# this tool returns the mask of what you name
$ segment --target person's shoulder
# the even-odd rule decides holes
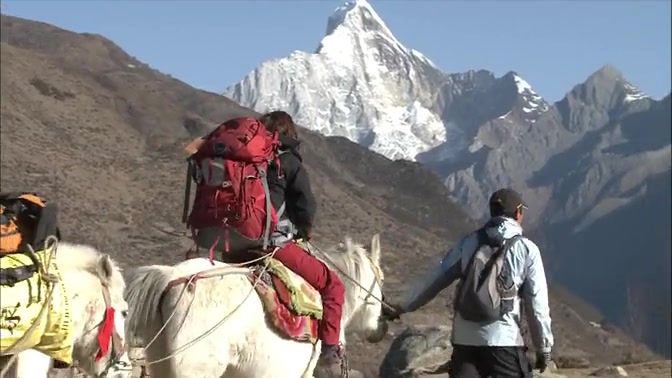
[[[530,257],[534,257],[539,255],[540,253],[539,247],[530,239],[522,235],[521,235],[518,242],[516,243],[518,247],[523,247],[523,249],[526,255]]]
[[[301,156],[297,154],[294,150],[289,149],[285,150],[278,156],[282,170],[287,174],[291,175],[296,173],[298,171],[303,167],[303,162]]]

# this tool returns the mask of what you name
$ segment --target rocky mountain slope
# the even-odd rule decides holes
[[[488,195],[499,187],[512,186],[522,191],[530,207],[526,218],[528,229],[541,238],[554,260],[577,263],[563,257],[564,251],[577,246],[565,241],[580,238],[586,242],[577,248],[581,255],[594,255],[585,247],[599,244],[602,240],[588,231],[594,222],[620,217],[639,200],[650,197],[657,190],[647,183],[670,181],[671,166],[669,97],[659,101],[649,98],[625,79],[615,67],[606,65],[569,91],[565,97],[556,103],[546,102],[518,73],[510,72],[499,78],[485,70],[445,74],[423,55],[402,45],[366,0],[357,0],[339,7],[328,20],[327,33],[314,53],[295,52],[288,57],[265,62],[240,81],[227,88],[224,94],[244,105],[260,111],[272,108],[288,109],[305,125],[325,135],[340,135],[393,159],[406,159],[420,162],[431,168],[443,178],[452,199],[464,206],[471,216],[478,219],[485,216]],[[596,302],[613,319],[622,320],[626,305],[625,294]],[[644,259],[657,262],[642,267],[647,275],[661,273],[656,268],[659,257],[670,254],[669,242],[654,243]],[[621,221],[635,235],[655,226],[647,214],[641,213],[636,222]],[[627,264],[614,267],[614,281],[604,282],[606,286],[621,287],[630,268]],[[571,269],[552,269],[562,282],[575,282]],[[589,286],[574,287],[585,296],[595,294]],[[669,214],[669,208],[660,207],[656,210]],[[663,351],[670,353],[668,337]],[[610,253],[628,255],[617,248]],[[669,294],[658,299],[667,301]]]
[[[127,54],[112,42],[98,35],[73,33],[47,24],[2,15],[0,35],[2,59],[1,72],[0,138],[1,190],[33,190],[58,203],[63,232],[68,240],[92,244],[109,252],[125,266],[178,261],[190,245],[190,240],[176,236],[171,231],[182,230],[179,220],[182,206],[184,171],[182,146],[223,120],[236,116],[255,113],[219,95],[200,91],[155,70]],[[474,226],[460,208],[448,200],[448,191],[434,174],[417,163],[390,160],[344,138],[326,137],[302,128],[303,152],[319,202],[318,224],[315,230],[316,243],[328,243],[340,240],[346,233],[366,242],[374,232],[382,232],[386,287],[392,295],[411,274],[419,273],[462,234]],[[653,355],[617,329],[597,326],[602,315],[564,291],[555,288],[552,293],[558,355],[578,356],[592,362],[608,363],[628,358],[647,359]],[[366,345],[355,340],[352,345],[353,366],[366,371],[376,371],[390,341],[377,345]],[[426,323],[449,322],[442,298],[404,321]],[[394,333],[404,325],[393,326]]]

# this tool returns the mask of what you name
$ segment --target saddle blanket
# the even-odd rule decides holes
[[[46,281],[39,272],[26,279],[11,285],[0,285],[0,353],[3,354],[18,342],[22,345],[19,350],[35,349],[62,363],[71,365],[74,339],[70,309],[66,293],[66,289],[52,253],[54,246],[45,250],[36,252],[37,258],[41,266],[49,267],[48,272],[58,278],[57,282],[53,283]],[[32,261],[28,255],[21,253],[3,255],[0,259],[0,266],[1,270],[33,265]],[[53,289],[51,300],[47,303],[48,293]],[[35,328],[31,332],[27,333],[31,327]],[[46,305],[46,311],[41,310]]]
[[[257,283],[255,288],[262,301],[268,321],[280,334],[293,340],[316,343],[318,339],[318,325],[323,313],[321,299],[319,293],[302,278],[283,265],[280,261],[270,257],[270,261],[265,259],[259,266],[254,266],[247,278],[253,283]],[[266,271],[262,275],[263,267],[268,264]]]

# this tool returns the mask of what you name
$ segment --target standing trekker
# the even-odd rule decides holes
[[[404,313],[415,311],[429,302],[442,290],[459,279],[459,284],[454,305],[455,313],[451,338],[453,349],[448,372],[451,378],[504,377],[532,377],[532,366],[526,356],[524,342],[520,329],[521,309],[521,296],[535,321],[529,324],[537,351],[536,368],[544,372],[551,360],[551,350],[553,343],[546,277],[539,249],[532,241],[522,236],[522,224],[525,206],[519,193],[509,189],[500,189],[492,194],[489,203],[491,219],[481,228],[463,238],[458,245],[452,248],[418,289],[409,293],[403,302],[392,306],[393,310],[387,309],[386,314],[387,319],[395,319]]]
[[[346,372],[344,368],[345,352],[340,342],[342,307],[344,303],[345,288],[338,275],[325,264],[302,248],[295,239],[310,240],[316,206],[309,179],[298,150],[300,144],[296,128],[290,115],[280,110],[263,115],[259,120],[244,117],[225,122],[222,126],[225,130],[220,132],[216,130],[205,138],[192,158],[196,171],[197,193],[188,223],[192,229],[197,246],[221,253],[223,262],[239,262],[247,259],[249,250],[278,247],[273,257],[301,277],[320,293],[323,307],[323,315],[319,328],[319,337],[321,341],[321,352],[315,372],[317,377],[342,377]],[[241,147],[236,145],[241,140],[246,141],[241,161],[254,161],[258,168],[246,171],[250,163],[238,163],[236,154],[223,152]],[[252,210],[223,215],[232,209],[244,208],[244,203],[256,204]],[[203,148],[209,144],[216,146],[221,143],[221,155],[206,153],[214,149]],[[248,183],[239,193],[231,194],[241,183]],[[228,132],[238,134],[234,139],[224,135]],[[226,172],[220,173],[217,167],[225,167]],[[246,218],[241,214],[255,214]],[[245,168],[233,168],[237,164]],[[219,180],[211,182],[214,176]],[[248,200],[240,199],[247,196]]]

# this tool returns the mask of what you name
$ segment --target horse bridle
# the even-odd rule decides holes
[[[385,301],[385,297],[383,293],[383,276],[381,268],[377,266],[369,256],[366,256],[370,263],[374,274],[374,280],[371,285],[369,289],[367,290],[358,283],[357,284],[367,293],[363,300],[365,304],[373,304],[375,303],[369,302],[369,298],[372,298],[384,306],[386,305]],[[381,299],[377,298],[372,294],[376,284],[378,284],[381,290]],[[350,277],[347,278],[354,282],[354,280]]]
[[[109,358],[105,368],[97,377],[105,377],[111,368],[116,365],[123,362],[119,360],[125,352],[125,348],[126,346],[123,341],[117,330],[116,324],[115,322],[111,334],[111,338],[112,346],[109,353],[113,355]],[[106,310],[113,307],[112,304],[109,288],[107,285],[102,285],[102,292]],[[103,319],[103,323],[107,321],[107,318]],[[105,316],[107,316],[107,311]]]

